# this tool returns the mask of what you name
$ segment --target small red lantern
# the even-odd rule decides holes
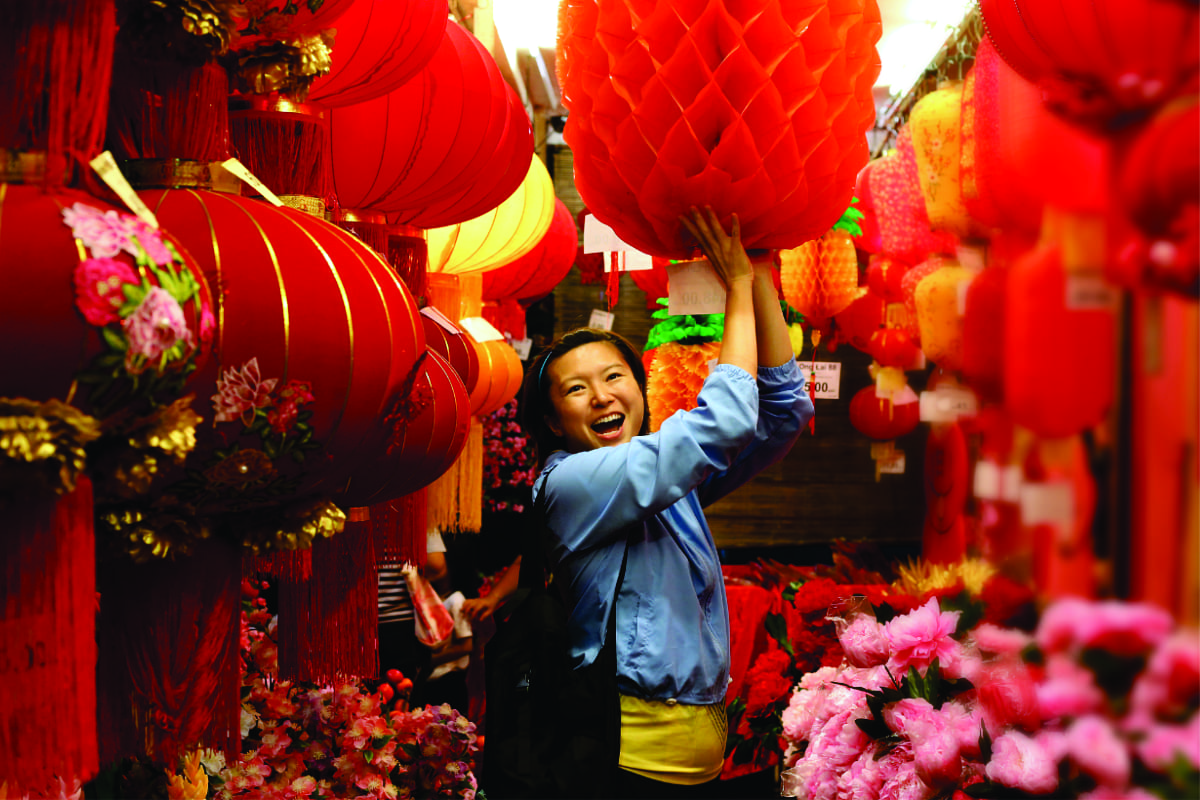
[[[905,331],[898,329],[880,329],[873,333],[868,344],[867,351],[880,366],[898,368],[902,370],[908,369],[919,359],[921,351]]]
[[[838,340],[847,342],[854,347],[865,352],[870,352],[870,344],[872,337],[883,327],[885,320],[885,306],[878,294],[868,289],[835,317]]]
[[[880,441],[890,441],[905,435],[915,429],[920,421],[920,414],[918,398],[911,388],[907,386],[887,397],[880,396],[875,385],[870,385],[858,391],[851,400],[849,411],[851,423],[856,430],[873,439]]]
[[[911,266],[890,256],[879,255],[872,257],[867,270],[867,282],[871,291],[886,303],[904,303],[904,296],[902,286],[902,280]]]

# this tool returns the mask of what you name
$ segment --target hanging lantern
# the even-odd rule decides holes
[[[692,247],[678,221],[690,206],[711,206],[724,224],[737,212],[744,244],[750,248],[794,247],[825,232],[850,203],[855,177],[868,158],[864,133],[875,119],[871,88],[880,68],[875,46],[882,29],[875,0],[855,0],[832,9],[828,3],[775,2],[737,6],[719,2],[640,4],[569,0],[561,8],[559,54],[564,100],[570,112],[564,134],[575,155],[575,182],[587,206],[624,240],[643,252],[666,257],[690,257]]]
[[[431,59],[444,38],[449,14],[445,0],[420,0],[398,4],[379,0],[353,2],[337,21],[337,33],[329,73],[315,79],[309,91],[308,99],[327,107],[351,105],[378,97],[400,87],[420,71]]]
[[[779,254],[784,296],[788,303],[801,313],[815,329],[827,332],[831,318],[845,309],[852,302],[866,293],[866,288],[859,288],[857,258],[850,232],[835,228],[820,237],[793,250],[781,250]]]
[[[1043,437],[1058,438],[1077,434],[1102,422],[1113,399],[1115,379],[1115,322],[1110,300],[1099,273],[1065,269],[1062,245],[1051,242],[1017,260],[1009,274],[1004,331],[1006,364],[1005,403],[1014,421]]]
[[[897,368],[905,371],[920,359],[921,351],[905,331],[898,329],[879,329],[872,334],[868,343],[867,351],[880,366]]]
[[[1023,76],[1039,85],[1049,107],[1069,119],[1104,127],[1125,116],[1160,106],[1193,80],[1200,62],[1200,15],[1194,5],[1166,0],[1150,0],[1135,4],[1113,0],[981,0],[981,9],[988,35],[1003,58]]]
[[[918,264],[934,253],[953,252],[955,244],[953,235],[932,231],[921,190],[910,128],[905,124],[896,140],[896,151],[872,162],[866,179],[875,205],[880,226],[881,253],[907,263]]]
[[[485,271],[498,268],[530,252],[549,229],[555,210],[553,185],[543,162],[536,158],[530,162],[525,179],[517,190],[502,203],[479,216],[460,223],[427,231],[429,247],[429,272],[457,274]]]
[[[554,201],[554,212],[550,226],[536,246],[524,255],[497,269],[489,270],[483,274],[483,301],[498,301],[508,298],[519,300],[535,300],[550,292],[566,275],[575,259],[578,236],[573,217],[564,203],[557,197]]]
[[[863,214],[863,218],[858,222],[863,234],[855,242],[858,249],[871,254],[878,254],[882,247],[882,239],[875,200],[870,190],[868,176],[870,163],[858,175],[855,188],[856,208]]]
[[[922,263],[906,271],[901,282],[901,288],[904,298],[904,317],[900,326],[910,335],[914,342],[920,343],[921,330],[919,325],[916,300],[916,292],[919,285],[925,278],[942,268],[946,263],[946,259],[940,256],[935,256]]]
[[[920,332],[920,345],[927,358],[946,371],[958,371],[962,365],[962,319],[959,309],[960,284],[970,281],[973,273],[954,262],[946,262],[941,267],[918,282],[913,295]]]
[[[1091,534],[1097,496],[1097,488],[1088,463],[1087,450],[1080,436],[1073,436],[1061,441],[1039,441],[1031,448],[1024,465],[1022,516],[1033,542],[1033,579],[1039,595],[1050,598],[1095,596],[1095,556]],[[1057,504],[1043,502],[1047,494],[1060,500]]]
[[[421,310],[421,320],[425,333],[428,349],[445,359],[458,375],[468,394],[474,391],[480,377],[480,364],[476,345],[471,337],[455,323],[447,318],[438,320],[429,310]],[[453,326],[453,330],[448,329],[447,325]]]
[[[835,317],[838,332],[837,336],[838,340],[847,342],[856,348],[869,353],[871,339],[884,324],[884,303],[876,293],[869,289],[864,292]]]
[[[482,215],[515,192],[528,172],[533,151],[532,128],[519,98],[504,80],[493,58],[476,38],[456,24],[447,24],[443,41],[424,69],[404,85],[383,96],[330,110],[329,159],[334,191],[340,207],[388,212],[390,221],[428,228],[450,225]]]
[[[966,525],[963,512],[968,491],[969,457],[965,437],[958,423],[938,423],[931,426],[925,453],[925,489],[926,515],[924,524],[922,558],[934,564],[951,564],[961,562],[966,550]]]
[[[850,422],[856,430],[877,441],[890,441],[905,435],[915,429],[920,422],[919,399],[915,392],[906,384],[902,389],[886,397],[880,396],[876,386],[872,384],[858,391],[852,399],[849,408]]]
[[[976,276],[967,289],[962,324],[962,377],[981,398],[994,401],[1001,401],[1004,393],[1005,371],[1004,345],[1005,341],[1004,327],[1006,316],[1005,308],[1009,276],[1007,266],[992,265]]]
[[[904,297],[902,286],[902,281],[910,266],[889,256],[878,255],[871,258],[867,271],[867,283],[872,293],[881,298],[884,303],[904,303]]]
[[[961,124],[963,87],[961,82],[950,82],[920,99],[910,112],[909,123],[920,183],[931,228],[940,231],[948,231],[959,237],[966,237],[983,233],[972,223],[962,198],[961,173]]]

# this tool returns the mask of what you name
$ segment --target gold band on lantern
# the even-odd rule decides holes
[[[119,162],[121,170],[134,189],[177,189],[190,188],[236,194],[241,193],[241,181],[217,162],[205,162],[182,159],[132,159]]]
[[[277,195],[284,206],[298,210],[312,216],[325,219],[326,215],[326,207],[325,203],[321,198],[304,195]]]
[[[0,398],[0,484],[10,488],[27,485],[32,480],[60,495],[74,490],[79,475],[85,470],[87,463],[86,445],[100,437],[100,421],[57,399],[39,402],[21,398]]]

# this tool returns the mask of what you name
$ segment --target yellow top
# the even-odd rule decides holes
[[[727,730],[726,707],[721,703],[699,706],[647,700],[621,694],[621,736],[619,766],[644,777],[673,784],[695,785],[717,778],[722,770]]]

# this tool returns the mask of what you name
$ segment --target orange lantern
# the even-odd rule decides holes
[[[814,329],[827,332],[831,318],[845,309],[852,302],[867,292],[858,286],[857,256],[850,232],[842,227],[836,227],[820,237],[792,250],[781,250],[779,254],[783,294],[788,303],[805,316]]]

